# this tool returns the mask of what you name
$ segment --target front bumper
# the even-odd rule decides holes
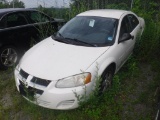
[[[76,97],[76,95],[80,95],[80,96],[84,95],[88,96],[91,91],[91,83],[86,84],[88,85],[78,87],[70,88],[56,88],[55,85],[57,81],[50,81],[49,85],[41,81],[42,84],[38,84],[33,82],[33,78],[35,77],[26,73],[21,74],[20,71],[22,70],[15,69],[14,73],[15,75],[15,79],[17,90],[28,100],[33,103],[46,108],[55,109],[65,110],[69,109],[73,109],[78,107],[78,102],[79,102]],[[31,95],[34,99],[30,99]]]

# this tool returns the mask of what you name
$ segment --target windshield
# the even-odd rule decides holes
[[[116,32],[117,24],[117,19],[101,17],[89,16],[78,16],[72,19],[63,26],[56,35],[55,37],[56,39],[54,40],[60,40],[60,38],[64,42],[68,44],[72,44],[86,46],[106,46],[113,45]]]

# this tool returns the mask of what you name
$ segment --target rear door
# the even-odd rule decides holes
[[[15,47],[22,48],[28,48],[29,46],[29,31],[28,33],[29,29],[28,26],[29,22],[24,13],[25,12],[15,12],[7,14],[2,18],[1,23],[4,25],[0,27],[2,28],[2,29],[0,33],[1,39],[2,44],[5,45],[14,45]]]
[[[135,15],[131,14],[129,14],[128,17],[129,21],[131,25],[131,35],[132,35],[136,38],[134,38],[136,42],[140,37],[141,35],[141,32],[142,28],[141,27],[138,19]]]
[[[121,39],[122,35],[125,33],[130,33],[132,37],[132,39],[126,41],[120,42],[118,40],[117,50],[118,48],[117,53],[119,58],[118,59],[118,67],[120,68],[127,59],[132,52],[135,45],[136,40],[138,36],[138,33],[140,33],[139,31],[140,29],[139,22],[136,16],[132,14],[127,14],[129,15],[125,15],[122,19],[120,23],[120,28],[119,39]]]
[[[127,15],[125,15],[121,20],[119,23],[120,25],[120,29],[118,41],[117,45],[117,49],[118,63],[117,61],[118,65],[117,63],[118,68],[120,68],[126,60],[131,53],[132,48],[134,45],[135,41],[132,39],[126,41],[120,42],[119,41],[124,33],[131,33],[131,25],[130,23]]]

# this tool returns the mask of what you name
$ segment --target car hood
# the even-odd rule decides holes
[[[20,68],[21,68],[26,72],[36,77],[49,80],[56,80],[80,73],[87,70],[87,68],[97,60],[109,47],[89,47],[72,45],[64,43],[58,42],[49,37],[36,45],[26,52],[19,64]]]

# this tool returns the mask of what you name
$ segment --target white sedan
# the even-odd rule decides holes
[[[136,41],[142,33],[145,25],[144,20],[133,13],[134,12],[119,10],[91,10],[79,14],[64,25],[55,36],[52,36],[44,40],[33,47],[25,53],[20,62],[17,66],[15,70],[15,76],[16,86],[19,92],[28,100],[40,106],[52,109],[73,109],[78,107],[78,102],[76,95],[82,96],[85,95],[89,95],[95,89],[96,79],[97,75],[102,77],[102,81],[100,81],[100,85],[99,94],[101,94],[105,91],[112,81],[114,75],[121,67],[125,62],[131,53],[134,47]],[[34,99],[30,99],[31,95]]]

